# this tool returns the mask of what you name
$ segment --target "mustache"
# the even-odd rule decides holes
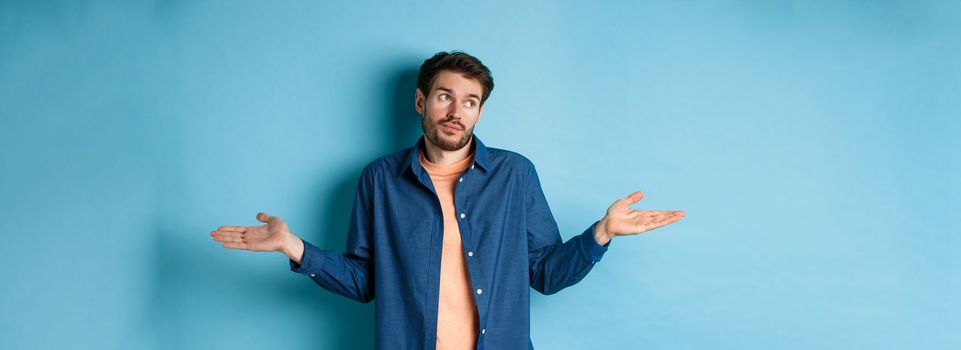
[[[455,125],[461,130],[465,130],[467,128],[463,124],[459,122],[459,120],[452,119],[448,119],[438,123],[438,125],[449,123]]]

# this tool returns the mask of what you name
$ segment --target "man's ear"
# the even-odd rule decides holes
[[[424,115],[424,113],[425,105],[424,107],[426,97],[422,91],[418,88],[416,88],[415,91],[415,108],[416,112],[422,116]]]

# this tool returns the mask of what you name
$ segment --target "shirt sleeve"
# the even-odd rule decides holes
[[[304,240],[304,254],[300,264],[290,260],[290,271],[308,276],[318,285],[332,292],[363,303],[371,302],[374,298],[374,293],[372,235],[372,209],[371,205],[372,181],[369,169],[365,168],[360,177],[353,203],[348,232],[346,252],[342,253],[320,249]]]
[[[562,241],[558,227],[547,202],[534,167],[530,164],[526,188],[527,192],[526,213],[528,248],[531,287],[545,295],[553,294],[582,280],[606,252],[611,242],[601,246],[594,238],[594,229],[599,221],[595,222],[582,233],[573,237],[566,242]]]

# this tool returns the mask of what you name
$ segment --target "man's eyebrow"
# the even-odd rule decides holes
[[[434,89],[439,90],[440,90],[444,91],[448,93],[453,93],[453,90],[449,88],[443,86],[439,86]],[[468,96],[479,100],[480,98],[477,94],[470,93]]]

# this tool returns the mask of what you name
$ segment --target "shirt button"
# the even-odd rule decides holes
[[[486,329],[482,329],[481,332],[481,334],[485,334],[486,333]]]
[[[478,294],[482,294],[482,289],[477,289],[476,293]]]
[[[310,274],[310,277],[315,277],[315,274]]]
[[[471,166],[471,169],[475,169],[473,168],[475,167],[473,163]]]
[[[461,217],[462,219],[466,217],[465,213],[461,213],[460,215],[460,219]]]
[[[460,179],[459,177],[459,182],[462,182],[463,180],[462,176]]]
[[[474,252],[470,251],[466,254],[470,257],[474,256],[473,255],[473,253]]]

